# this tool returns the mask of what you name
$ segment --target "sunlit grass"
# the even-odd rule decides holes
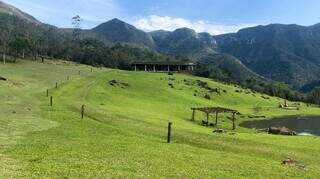
[[[264,99],[261,94],[249,92],[234,86],[221,84],[208,79],[176,74],[172,76],[158,73],[130,72],[96,68],[90,73],[90,67],[80,65],[59,63],[47,64],[26,61],[15,64],[0,65],[0,75],[9,78],[9,82],[0,82],[0,109],[1,137],[0,164],[4,167],[0,170],[2,177],[34,177],[108,178],[112,177],[153,178],[248,178],[285,178],[296,177],[315,178],[320,176],[320,140],[315,137],[286,137],[255,133],[254,131],[238,127],[235,134],[214,134],[212,129],[200,125],[205,116],[197,112],[195,123],[191,121],[191,107],[212,106],[221,106],[239,110],[242,116],[237,116],[237,124],[246,120],[260,120],[247,118],[251,115],[264,115],[268,118],[286,115],[316,115],[320,112],[319,108],[310,108],[301,103],[300,111],[288,111],[279,109],[278,104],[284,100],[276,98]],[[203,96],[207,91],[195,84],[189,85],[184,81],[193,82],[197,80],[205,81],[213,88],[219,88],[225,92],[210,94],[212,100],[207,100]],[[302,170],[295,166],[282,166],[281,161],[290,156],[306,166],[306,170]],[[221,115],[218,126],[230,131],[231,123],[227,115]],[[173,122],[172,144],[166,144],[166,129],[168,121]],[[44,92],[49,88],[54,100],[53,107],[49,107],[49,99]],[[85,105],[85,118],[81,120],[80,111],[81,105]],[[109,85],[110,80],[116,80],[118,85]],[[59,82],[59,89],[54,89],[55,82]],[[68,74],[72,80],[65,80]],[[77,74],[81,69],[81,76]]]

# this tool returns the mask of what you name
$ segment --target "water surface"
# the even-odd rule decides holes
[[[292,117],[288,117],[276,118],[270,120],[266,120],[248,121],[241,124],[239,125],[246,128],[250,128],[261,129],[272,127],[286,127],[297,132],[300,135],[315,135],[320,136],[320,117],[290,116]]]

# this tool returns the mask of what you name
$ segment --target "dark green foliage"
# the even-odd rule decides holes
[[[238,84],[246,88],[273,96],[277,96],[279,97],[297,101],[306,101],[305,95],[295,90],[288,85],[284,83],[277,82],[269,80],[257,75],[249,70],[238,61],[231,56],[226,55],[222,54],[216,54],[212,55],[208,55],[199,62],[195,72],[193,73],[196,75],[216,79],[222,82],[229,83],[233,83]]]
[[[320,78],[320,60],[320,25],[316,25],[307,27],[295,25],[287,25],[274,24],[266,26],[261,26],[240,30],[238,33],[215,36],[221,51],[233,55],[243,62],[246,66],[255,72],[267,78],[288,83],[296,88],[300,88],[316,81]]]
[[[204,97],[206,99],[211,100],[211,96],[209,94],[205,94]]]
[[[216,53],[212,53],[202,57],[198,59],[198,67],[195,72],[196,75],[212,78],[221,80],[222,81],[230,83],[236,83],[245,84],[246,80],[253,79],[251,80],[260,81],[266,81],[265,79],[257,75],[250,70],[245,67],[239,60],[229,55],[225,54]]]
[[[112,47],[108,47],[101,42],[95,39],[86,39],[81,41],[80,46],[80,50],[74,58],[72,58],[82,63],[92,65],[102,65],[108,67],[118,68],[123,69],[131,69],[130,63],[136,61],[159,61],[174,60],[167,56],[161,55],[156,53],[149,50],[133,47],[128,45],[124,45],[118,44]]]
[[[25,51],[27,51],[30,47],[30,42],[28,38],[23,36],[17,36],[19,37],[15,37],[14,40],[9,43],[10,48],[13,53],[13,55],[16,59],[17,58],[20,56],[22,56],[24,59],[24,55]]]
[[[320,105],[320,87],[317,87],[313,89],[312,92],[309,93],[308,97],[308,101],[310,101],[312,103]]]

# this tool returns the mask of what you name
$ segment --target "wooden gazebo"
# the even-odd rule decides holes
[[[218,107],[205,107],[201,108],[191,108],[192,112],[193,110],[192,117],[192,121],[196,120],[195,119],[195,115],[196,111],[198,111],[202,112],[206,114],[206,124],[209,125],[209,114],[215,114],[216,116],[215,120],[215,125],[219,124],[218,123],[218,114],[221,113],[231,113],[232,115],[233,128],[231,129],[235,130],[236,129],[235,122],[235,116],[238,111],[236,110],[226,108]]]

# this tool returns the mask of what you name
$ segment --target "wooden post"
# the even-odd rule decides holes
[[[178,66],[178,70],[180,73],[181,69],[181,66],[179,64]]]
[[[192,117],[192,121],[196,120],[195,119],[195,110],[193,109]]]
[[[156,68],[154,64],[153,67],[153,71],[156,72]]]
[[[81,110],[81,117],[83,120],[84,117],[85,105],[82,105]]]
[[[53,96],[51,96],[50,99],[50,106],[53,106]]]
[[[207,124],[206,124],[208,127],[209,123],[209,113],[206,113],[206,116]]]
[[[168,132],[167,139],[167,143],[170,143],[171,141],[171,127],[172,123],[170,121],[168,124]]]
[[[46,93],[46,97],[50,96],[49,95],[49,90],[47,88]]]
[[[218,121],[218,112],[216,112],[216,120],[215,124],[217,127]]]
[[[147,71],[147,65],[145,65],[145,71]]]
[[[232,119],[233,123],[233,127],[232,130],[235,130],[236,129],[235,122],[235,113],[233,113]]]
[[[137,65],[136,64],[134,65],[135,71],[137,71]]]
[[[58,88],[58,82],[56,82],[56,86],[54,87]]]
[[[168,69],[167,69],[169,73],[170,71],[170,65],[168,65]]]

